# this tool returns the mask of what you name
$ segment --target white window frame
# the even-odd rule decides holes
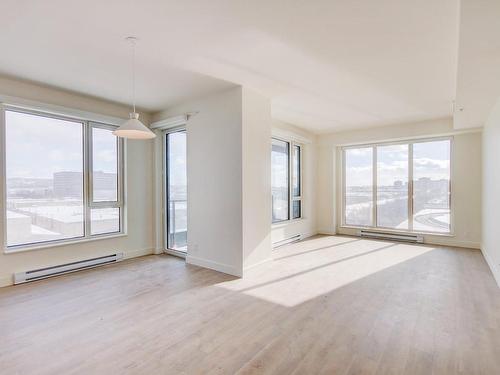
[[[303,164],[303,145],[295,142],[291,142],[291,149],[290,164],[291,170],[290,187],[291,203],[289,208],[290,214],[290,220],[298,220],[302,218],[303,214],[303,204],[302,200],[303,194],[302,172]],[[293,183],[295,176],[296,169],[294,164],[294,160],[296,149],[297,147],[299,151],[298,157],[299,165],[299,177],[298,181],[300,194],[297,196],[293,196]],[[294,200],[300,202],[300,216],[293,218],[293,204]]]
[[[187,251],[185,252],[169,248],[168,239],[169,227],[168,229],[169,214],[168,203],[169,199],[168,192],[168,179],[169,175],[168,164],[167,157],[168,159],[167,141],[168,135],[173,133],[182,132],[186,132],[187,137],[187,130],[185,125],[181,125],[163,130],[162,133],[162,187],[163,211],[162,210],[163,231],[163,249],[166,253],[184,258],[186,257]]]
[[[126,235],[126,211],[125,198],[126,194],[125,177],[125,159],[126,147],[123,138],[117,138],[118,165],[117,188],[117,201],[109,202],[93,202],[92,173],[92,128],[100,128],[110,130],[114,130],[117,126],[70,116],[61,115],[28,108],[5,104],[0,104],[0,138],[2,149],[2,162],[0,168],[2,172],[3,180],[1,188],[2,192],[1,197],[3,206],[0,215],[3,220],[2,232],[4,253],[16,252],[54,247],[122,236]],[[5,131],[7,126],[5,116],[5,111],[9,111],[79,123],[82,125],[83,178],[83,197],[84,215],[83,236],[65,239],[44,241],[8,246],[7,241],[7,227],[6,212],[7,208],[6,143]],[[91,208],[119,208],[119,231],[91,235]]]
[[[288,143],[288,157],[288,219],[271,222],[273,226],[277,226],[291,222],[303,219],[304,215],[304,196],[303,175],[304,153],[304,144],[284,137],[272,136],[272,139]],[[299,170],[300,177],[299,182],[300,192],[300,196],[294,197],[293,194],[293,181],[295,174],[294,162],[293,158],[295,151],[295,146],[298,146],[300,150],[299,166],[300,172]],[[300,201],[300,216],[296,218],[293,218],[293,201]]]
[[[441,236],[454,236],[454,212],[452,186],[453,186],[453,136],[445,136],[443,137],[438,137],[411,139],[392,142],[382,142],[344,146],[341,147],[342,170],[341,173],[341,186],[342,194],[341,198],[342,202],[341,207],[341,228],[370,229],[387,232],[408,233],[414,233]],[[448,232],[441,232],[413,230],[413,181],[413,144],[440,141],[446,140],[450,142],[450,172],[449,187],[450,229]],[[380,226],[377,225],[377,147],[389,146],[391,145],[408,145],[408,229],[399,229]],[[372,225],[368,226],[348,224],[346,222],[346,160],[345,153],[347,149],[372,148],[372,171],[373,175],[372,180],[372,200],[373,204],[372,211]]]

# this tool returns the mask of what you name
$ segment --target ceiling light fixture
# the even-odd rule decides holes
[[[136,111],[135,98],[135,49],[137,38],[132,36],[126,38],[127,41],[131,43],[133,56],[132,57],[132,91],[133,111],[130,115],[130,118],[125,122],[117,129],[112,133],[119,137],[133,139],[150,139],[156,137],[154,133],[139,120],[139,115]]]

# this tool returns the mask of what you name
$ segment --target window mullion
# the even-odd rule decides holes
[[[342,148],[341,156],[342,154],[342,198],[341,196],[342,202],[342,216],[341,221],[342,225],[346,225],[347,224],[346,215],[346,197],[347,193],[346,180],[346,150]],[[337,200],[335,203],[336,204]]]
[[[84,168],[83,173],[84,195],[83,200],[84,208],[83,206],[84,222],[84,237],[89,239],[90,235],[90,208],[91,198],[90,194],[91,190],[90,181],[90,166],[91,144],[90,126],[88,121],[83,122],[83,150]]]
[[[408,159],[408,229],[413,232],[413,215],[414,205],[413,201],[414,197],[413,188],[414,188],[413,179],[413,143],[410,143],[408,148],[409,152]]]
[[[293,203],[292,183],[293,179],[293,154],[294,150],[293,146],[293,142],[288,142],[288,218],[289,222],[292,219],[293,215],[292,209]]]
[[[378,205],[377,198],[378,194],[377,189],[377,148],[375,145],[372,149],[372,164],[373,162],[372,171],[373,176],[372,179],[372,192],[373,196],[372,213],[373,217],[372,218],[372,225],[377,228],[377,203]]]

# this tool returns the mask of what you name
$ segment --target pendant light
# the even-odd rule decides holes
[[[139,115],[136,111],[135,102],[135,46],[137,41],[137,37],[127,37],[126,40],[131,43],[133,52],[132,65],[133,65],[132,74],[132,85],[133,107],[133,111],[134,112],[130,113],[130,118],[125,122],[117,129],[112,133],[115,135],[122,138],[137,139],[151,139],[157,136],[139,120]]]

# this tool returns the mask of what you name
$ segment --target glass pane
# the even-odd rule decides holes
[[[97,209],[91,209],[91,233],[92,235],[113,233],[120,232],[120,208],[99,208]]]
[[[167,165],[168,169],[167,178],[167,227],[167,248],[181,251],[187,251],[187,176],[186,131],[167,134]]]
[[[408,144],[403,145],[399,145],[377,146],[377,226],[382,227],[401,229],[408,229],[408,148]]]
[[[297,197],[301,196],[301,150],[300,146],[295,145],[297,146],[294,146],[293,161],[294,174],[293,177],[293,197]]]
[[[7,197],[6,206],[7,228],[7,245],[9,246],[80,237],[84,236],[83,183],[83,127],[82,123],[16,112],[7,110],[5,114],[6,126],[6,173]]]
[[[301,217],[301,202],[300,200],[296,200],[294,201],[293,202],[292,208],[293,214],[293,219],[296,219]]]
[[[92,180],[93,186],[93,202],[112,201],[117,201],[118,197],[118,138],[112,134],[111,130],[93,127],[92,130],[92,156],[93,176]]]
[[[444,140],[413,144],[413,188],[414,192],[413,207],[413,229],[417,231],[440,232],[445,233],[450,231],[450,140]]]
[[[277,222],[287,220],[289,219],[289,143],[282,140],[272,139],[271,165],[272,191],[272,222]]]
[[[345,224],[359,226],[373,226],[373,163],[373,148],[366,148],[348,149],[345,150],[345,187],[346,191],[345,198]]]

